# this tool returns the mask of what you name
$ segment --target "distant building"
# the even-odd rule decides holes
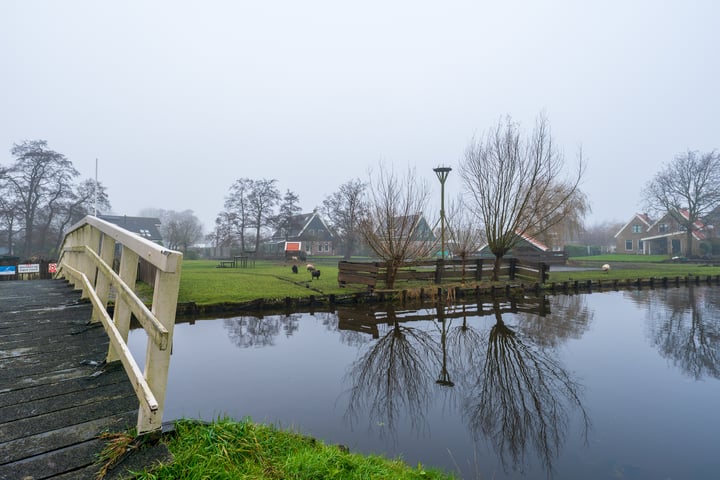
[[[686,223],[689,217],[688,211],[684,209],[667,212],[656,221],[652,221],[647,214],[636,214],[618,232],[615,236],[617,253],[678,256],[688,251]],[[694,254],[704,254],[711,252],[711,247],[708,241],[713,233],[713,227],[699,220],[693,223],[691,235],[691,249]]]
[[[334,242],[335,238],[330,228],[317,212],[296,215],[292,217],[287,227],[276,230],[269,241],[264,246],[266,253],[273,256],[282,256],[289,257],[293,256],[334,255]]]
[[[161,222],[158,218],[152,217],[141,217],[105,215],[99,215],[98,218],[123,228],[151,241],[162,245],[163,241],[160,229]]]

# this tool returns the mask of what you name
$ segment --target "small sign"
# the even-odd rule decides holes
[[[16,267],[14,266],[0,266],[0,275],[16,275]]]
[[[18,266],[18,273],[20,274],[35,273],[39,273],[40,271],[40,265],[38,264],[21,264],[19,265]]]
[[[49,263],[48,266],[48,273],[56,273],[57,271],[57,264],[55,263]]]

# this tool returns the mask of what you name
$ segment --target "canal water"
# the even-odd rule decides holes
[[[210,420],[226,416],[269,423],[349,447],[351,451],[403,458],[408,464],[436,466],[466,479],[554,478],[559,479],[720,479],[720,288],[697,286],[527,298],[524,302],[472,303],[419,310],[342,308],[337,311],[200,320],[176,325],[164,419],[187,417]],[[143,362],[145,341],[136,329],[130,335],[131,351]]]

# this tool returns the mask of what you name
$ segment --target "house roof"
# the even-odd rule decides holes
[[[541,251],[548,252],[552,249],[546,245],[542,242],[535,238],[527,234],[520,234],[516,232],[516,235],[526,242],[531,246]],[[488,246],[487,242],[478,250],[480,251],[485,250]]]
[[[522,238],[533,246],[543,251],[550,251],[550,248],[544,244],[544,243],[533,237],[527,234],[519,234]]]
[[[323,219],[317,212],[313,212],[309,213],[301,214],[291,217],[288,231],[286,236],[279,229],[273,233],[273,238],[294,238],[301,237],[306,231],[311,223],[315,218],[322,223],[324,229],[331,234],[332,232]]]
[[[161,223],[159,219],[154,217],[139,217],[125,216],[101,215],[97,217],[121,227],[142,237],[150,240],[154,242],[162,242],[162,236],[159,229]]]
[[[614,236],[616,238],[629,226],[638,218],[644,225],[645,223],[646,230],[650,228],[652,224],[652,221],[647,213],[636,213]]]
[[[649,228],[652,228],[669,216],[680,215],[685,221],[689,220],[689,211],[686,209],[677,209],[679,210],[666,212],[662,217],[653,223]],[[694,229],[693,232],[693,236],[698,240],[703,240],[707,237],[702,230],[705,228],[705,224],[698,219],[693,224]],[[674,234],[676,233],[685,234],[684,230],[679,232],[671,232],[667,234],[659,235],[652,237],[648,237],[647,240],[671,236],[670,233]]]

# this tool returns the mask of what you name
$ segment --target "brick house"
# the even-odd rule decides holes
[[[652,221],[647,213],[637,213],[615,234],[616,244],[616,253],[643,254],[644,250],[644,245],[643,238],[652,224]]]
[[[653,223],[647,214],[635,214],[631,220],[615,235],[616,241],[616,253],[678,256],[687,251],[687,233],[684,222],[689,218],[687,210],[683,209],[666,213]],[[697,220],[693,226],[691,238],[691,249],[694,254],[702,254],[707,248],[706,242],[708,230],[703,222]]]

